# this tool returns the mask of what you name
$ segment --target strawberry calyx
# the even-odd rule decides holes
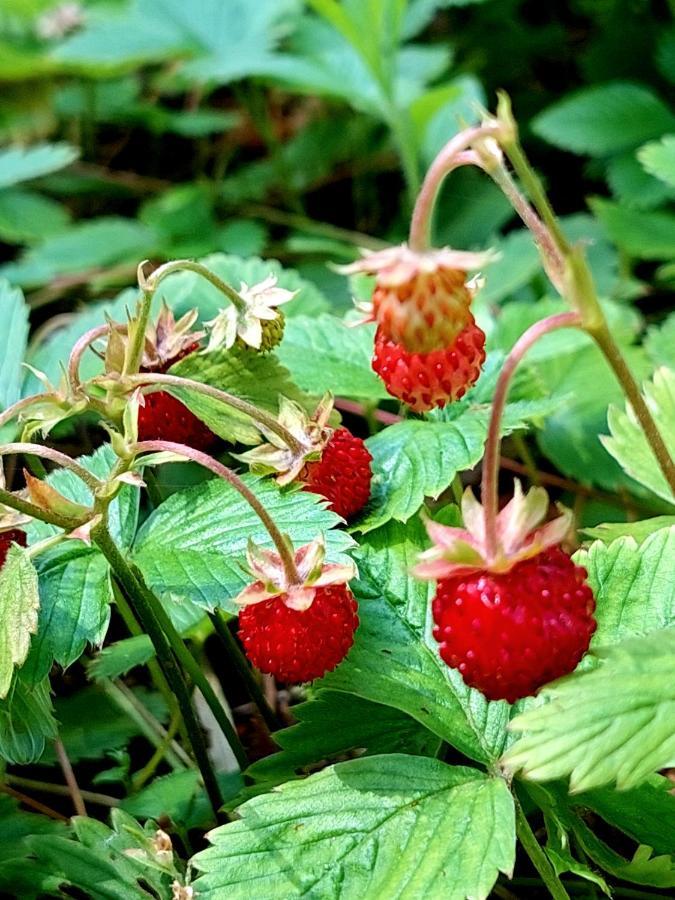
[[[468,487],[462,499],[463,528],[446,526],[428,519],[425,525],[434,546],[420,554],[414,573],[418,578],[426,580],[439,580],[466,575],[479,571],[498,573],[508,572],[518,563],[538,555],[549,548],[560,545],[569,531],[572,523],[572,512],[560,506],[560,516],[542,525],[549,509],[549,497],[543,488],[533,487],[524,495],[520,482],[515,480],[513,499],[499,512],[496,520],[497,542],[493,553],[489,552],[486,540],[484,510]]]
[[[325,562],[325,539],[321,536],[293,553],[298,580],[290,580],[279,552],[262,548],[249,539],[247,551],[248,571],[256,580],[242,591],[234,600],[237,605],[244,607],[278,597],[291,609],[298,611],[307,610],[313,603],[317,588],[348,583],[356,574],[355,564],[333,564]]]
[[[297,440],[297,448],[290,448],[280,436],[259,425],[268,442],[236,456],[239,460],[248,464],[254,473],[263,474],[277,473],[277,484],[284,486],[298,479],[308,462],[315,461],[319,459],[334,430],[328,424],[333,408],[333,397],[329,392],[322,399],[311,417],[299,404],[283,396],[279,397],[279,424]]]

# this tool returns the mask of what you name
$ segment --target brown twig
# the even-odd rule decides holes
[[[71,797],[76,814],[80,816],[87,816],[87,812],[85,804],[70,761],[62,741],[58,736],[54,742],[55,751],[65,779],[67,784],[69,793]]]
[[[68,818],[64,815],[56,811],[36,800],[10,787],[6,784],[0,784],[0,791],[12,796],[26,806],[53,819],[60,821],[67,822]]]

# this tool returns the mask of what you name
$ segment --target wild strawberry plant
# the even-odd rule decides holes
[[[673,605],[675,526],[675,377],[665,336],[654,373],[637,364],[623,309],[598,297],[582,243],[570,243],[522,150],[507,99],[502,97],[496,114],[456,135],[435,158],[417,196],[407,244],[371,252],[345,269],[362,315],[315,314],[307,284],[274,263],[221,256],[138,266],[138,285],[67,346],[59,380],[32,369],[43,390],[18,396],[18,367],[28,322],[21,293],[3,285],[2,456],[6,464],[0,495],[0,746],[8,791],[0,809],[8,850],[0,866],[2,885],[27,897],[73,890],[95,897],[512,897],[529,884],[532,896],[593,896],[629,882],[632,892],[675,889],[673,803],[666,772],[675,765],[675,659]],[[593,378],[613,376],[626,401],[611,411],[602,443],[617,463],[614,483],[633,496],[628,508],[661,513],[580,531],[574,509],[554,508],[544,486],[500,478],[502,437],[522,446],[525,472],[536,483],[522,434],[552,420],[569,397],[555,388],[563,368],[579,368],[577,403],[594,390]],[[474,166],[501,189],[528,229],[557,298],[496,311],[485,298],[495,257],[431,246],[431,220],[440,184],[454,169]],[[60,765],[78,815],[67,826],[16,808],[16,792],[50,784],[34,777],[36,766]],[[223,666],[244,688],[263,753],[234,725],[205,647],[214,640]],[[49,674],[84,659],[91,686],[53,703]],[[82,790],[88,762],[109,750],[113,765]],[[97,448],[82,456],[67,452],[73,429],[85,430]],[[109,826],[91,815],[97,804],[114,806]],[[92,789],[107,781],[122,797]],[[143,751],[123,749],[138,735]],[[121,738],[116,710],[126,714]]]

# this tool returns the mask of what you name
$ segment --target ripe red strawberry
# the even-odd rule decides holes
[[[575,565],[568,555],[557,546],[520,562],[503,574],[480,571],[439,581],[432,608],[435,627],[433,632],[443,659],[450,667],[458,669],[467,684],[480,690],[490,700],[506,699],[509,703],[530,695],[543,685],[572,671],[585,653],[596,627],[594,617],[595,603],[591,589],[585,582],[586,570]]]
[[[357,304],[367,315],[366,321],[376,321],[381,335],[411,353],[429,353],[449,347],[471,322],[470,304],[476,289],[475,284],[467,281],[467,271],[481,267],[491,258],[491,254],[457,251],[447,248],[416,251],[404,244],[364,255],[362,259],[341,269],[346,274],[365,273],[375,276],[375,287],[370,304]]]
[[[218,441],[217,436],[181,402],[165,391],[155,391],[144,396],[144,405],[139,407],[138,424],[139,441],[162,440],[181,443],[205,452],[211,449]],[[164,307],[155,327],[148,336],[141,372],[164,374],[175,364],[198,350],[203,333],[196,333],[191,330],[197,315],[195,310],[176,322],[169,308]]]
[[[358,625],[357,604],[346,584],[335,584],[315,588],[314,599],[307,609],[299,610],[288,607],[285,593],[245,607],[239,615],[239,634],[248,657],[262,672],[272,674],[281,682],[297,683],[311,681],[334,669],[343,659],[352,645],[354,633]]]
[[[479,377],[485,357],[485,336],[469,312],[469,323],[459,334],[451,346],[428,353],[410,353],[402,346],[388,339],[380,328],[376,335],[372,367],[384,382],[389,393],[407,404],[414,412],[423,412],[438,407],[443,408],[448,402],[460,399]]]
[[[26,534],[23,530],[16,528],[12,528],[4,531],[0,531],[0,569],[4,565],[7,555],[12,544],[15,543],[23,547],[27,547],[27,538]]]
[[[467,684],[482,691],[489,700],[505,699],[511,702],[534,693],[542,685],[572,671],[587,650],[596,626],[594,618],[595,602],[583,568],[577,566],[560,547],[573,519],[569,511],[542,525],[550,504],[545,490],[533,487],[525,496],[518,481],[511,501],[500,511],[494,523],[494,540],[488,540],[485,513],[468,488],[461,502],[465,528],[447,527],[429,520],[426,524],[433,546],[422,554],[414,572],[418,577],[438,581],[432,608],[435,638],[439,643],[441,656],[448,665],[459,670]]]
[[[305,484],[304,489],[321,495],[330,501],[330,508],[339,515],[346,519],[358,512],[369,500],[372,475],[371,468],[372,457],[361,438],[354,435],[345,427],[341,427],[334,431],[323,449],[321,458],[316,461],[308,462],[299,477]]]

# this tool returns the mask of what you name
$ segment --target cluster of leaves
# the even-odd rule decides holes
[[[410,578],[410,566],[426,541],[420,513],[456,522],[451,486],[481,461],[494,385],[504,356],[529,324],[564,307],[546,294],[535,250],[524,231],[499,233],[512,214],[494,187],[467,174],[441,200],[437,240],[502,249],[477,300],[477,317],[489,336],[485,374],[467,398],[444,412],[406,418],[367,437],[375,475],[371,502],[349,530],[311,493],[278,491],[273,482],[245,477],[281,529],[299,546],[323,531],[331,561],[351,554],[358,565],[359,630],[348,658],[292,710],[297,723],[274,734],[279,751],[250,766],[246,785],[225,764],[219,778],[237,820],[210,833],[211,847],[193,854],[189,838],[213,824],[197,773],[176,740],[162,696],[146,689],[142,667],[154,661],[146,635],[120,638],[108,565],[97,549],[75,540],[41,553],[34,569],[17,550],[0,578],[0,707],[0,747],[7,789],[24,792],[58,779],[53,741],[58,733],[82,781],[111,786],[111,827],[87,817],[55,823],[0,796],[0,888],[27,897],[78,890],[93,897],[166,897],[189,882],[199,897],[274,897],[485,896],[516,864],[516,831],[527,847],[523,810],[543,816],[545,866],[572,889],[609,891],[606,879],[667,891],[675,889],[674,803],[660,770],[673,765],[675,503],[608,368],[589,339],[570,331],[547,337],[531,352],[511,394],[504,421],[509,450],[562,479],[561,499],[587,498],[577,517],[591,542],[577,553],[598,599],[598,626],[591,661],[541,698],[517,704],[489,703],[445,666],[430,635],[429,586]],[[42,388],[24,361],[56,382],[77,337],[109,315],[121,321],[136,294],[127,287],[139,259],[194,255],[234,286],[278,274],[280,286],[299,292],[288,306],[284,342],[272,356],[208,354],[174,369],[276,411],[280,392],[308,405],[326,390],[369,411],[394,409],[370,366],[373,330],[349,328],[342,311],[349,294],[369,287],[339,280],[323,263],[353,258],[363,230],[402,240],[407,199],[397,169],[414,192],[424,165],[485,96],[477,73],[489,87],[524,78],[499,62],[520,45],[523,70],[534,70],[570,23],[529,23],[521,2],[487,2],[460,12],[452,0],[295,0],[86,3],[78,28],[55,38],[40,37],[58,3],[24,0],[0,17],[0,80],[12,85],[0,102],[0,133],[18,144],[0,152],[0,236],[8,245],[0,295],[0,409]],[[663,99],[673,68],[673,31],[633,8],[650,82],[612,61],[624,33],[597,37],[626,5],[574,3],[574,12],[592,33],[584,63],[584,87],[553,103],[548,91],[526,108],[537,138],[587,158],[587,193],[612,192],[562,222],[570,238],[590,241],[589,257],[615,336],[640,381],[671,450],[675,451],[675,319],[648,305],[649,295],[672,280],[673,115]],[[126,485],[112,509],[113,535],[159,595],[178,630],[202,653],[212,608],[234,615],[247,539],[270,545],[257,518],[228,485],[166,468],[158,477],[165,501],[150,511],[136,486]],[[180,314],[193,306],[208,321],[223,302],[214,288],[187,271],[167,278],[157,296]],[[92,423],[64,423],[54,434],[90,471],[105,477],[114,459]],[[259,437],[249,421],[185,391],[180,398],[227,442],[254,443]],[[50,474],[50,484],[77,503],[90,497],[68,471]],[[166,752],[160,777],[141,779],[148,750]],[[192,864],[187,870],[156,833],[159,819]],[[68,312],[41,328],[43,305],[58,300]],[[560,156],[560,181],[566,185],[579,170],[572,156]],[[81,660],[91,683],[73,691],[60,672],[82,673]],[[442,28],[447,15],[455,26],[458,65]],[[527,24],[517,43],[502,32],[504,21]],[[29,528],[31,545],[56,531],[36,522]],[[295,270],[256,256],[266,252],[298,265]],[[101,361],[90,353],[82,374],[95,375]],[[93,300],[81,310],[71,301],[84,289]],[[333,187],[337,178],[350,184],[346,199]]]

